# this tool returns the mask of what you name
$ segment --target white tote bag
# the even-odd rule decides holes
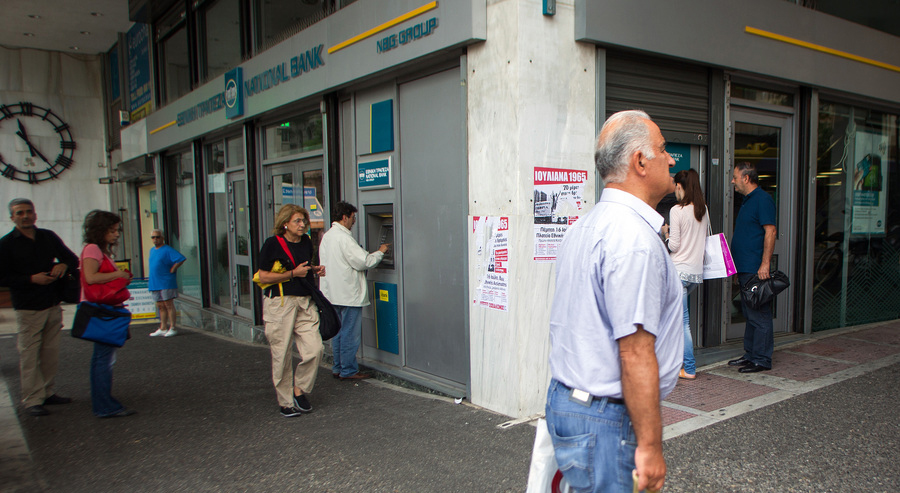
[[[703,279],[712,279],[728,277],[735,274],[736,270],[727,241],[723,233],[713,235],[709,235],[706,240],[703,270]]]
[[[559,471],[551,438],[545,418],[539,418],[536,427],[536,434],[529,473],[526,493],[567,493],[571,490]]]

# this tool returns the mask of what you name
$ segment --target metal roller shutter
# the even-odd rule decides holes
[[[683,136],[692,143],[704,145],[708,143],[709,133],[709,69],[684,63],[632,54],[618,53],[609,51],[606,60],[606,103],[607,117],[618,111],[632,109],[641,109],[649,114],[665,134],[692,134]]]

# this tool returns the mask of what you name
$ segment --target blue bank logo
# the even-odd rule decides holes
[[[224,100],[226,108],[226,118],[230,119],[243,116],[242,79],[242,68],[238,67],[233,69],[225,74],[225,81]]]

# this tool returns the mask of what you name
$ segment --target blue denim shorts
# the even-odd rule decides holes
[[[594,399],[587,405],[571,398],[571,390],[554,379],[549,386],[546,409],[547,426],[554,446],[558,467],[574,492],[633,492],[632,472],[635,468],[634,456],[637,445],[636,436],[624,405],[611,403],[604,399]]]

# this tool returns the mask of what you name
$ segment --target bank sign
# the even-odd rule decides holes
[[[176,122],[179,127],[205,117],[222,109],[226,109],[226,118],[232,119],[243,116],[244,97],[249,98],[324,66],[325,62],[323,57],[324,45],[320,44],[299,55],[271,66],[267,69],[255,74],[247,80],[243,80],[242,68],[239,67],[228,72],[224,79],[224,87],[222,92],[196,104],[177,114]]]
[[[362,162],[358,162],[358,189],[365,190],[388,188],[392,188],[392,176],[391,157],[374,161]]]
[[[388,35],[376,42],[376,49],[379,54],[392,50],[402,45],[408,44],[430,35],[438,28],[438,20],[436,16],[427,20],[393,34]]]

